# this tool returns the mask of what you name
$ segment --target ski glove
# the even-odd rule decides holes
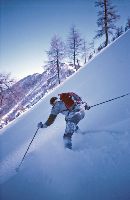
[[[47,125],[42,123],[43,122],[39,122],[37,126],[39,128],[47,128]]]
[[[85,110],[89,110],[91,107],[87,105],[87,102],[85,105]]]

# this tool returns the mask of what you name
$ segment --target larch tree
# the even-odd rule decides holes
[[[100,29],[98,30],[96,35],[95,38],[99,38],[105,35],[105,39],[104,46],[107,46],[109,42],[109,36],[113,34],[113,30],[116,30],[116,26],[115,24],[120,17],[117,13],[116,8],[115,10],[115,6],[113,6],[111,0],[98,0],[96,1],[95,2],[95,6],[99,8],[100,10],[98,11],[98,15],[97,24]]]
[[[123,27],[121,26],[122,27],[118,27],[115,33],[115,37],[117,38],[122,35],[124,31],[123,32]]]
[[[51,41],[50,48],[49,52],[48,50],[47,53],[48,57],[49,61],[48,60],[48,65],[52,74],[53,72],[55,75],[55,71],[57,73],[58,81],[59,85],[61,81],[60,78],[60,70],[62,61],[65,55],[65,47],[64,43],[59,36],[55,35],[54,36]]]
[[[2,106],[4,104],[5,98],[5,92],[7,89],[11,92],[13,96],[15,101],[17,100],[17,96],[14,91],[12,91],[11,87],[15,82],[15,80],[11,78],[11,74],[9,73],[3,74],[5,73],[0,73],[0,105]]]
[[[126,23],[125,30],[126,32],[129,28],[130,30],[130,18],[128,18]]]
[[[75,25],[73,25],[70,30],[70,31],[67,42],[68,43],[67,47],[68,45],[68,52],[69,58],[73,60],[73,64],[76,70],[77,70],[76,62],[77,64],[79,61],[79,57],[77,57],[81,54],[82,50],[83,41],[78,30],[77,29]]]
[[[83,41],[82,53],[82,57],[84,61],[84,64],[88,63],[87,62],[87,54],[88,52],[87,43],[85,39]]]

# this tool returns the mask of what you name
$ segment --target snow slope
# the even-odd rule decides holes
[[[1,200],[62,200],[123,200],[130,200],[130,108],[130,95],[93,108],[86,112],[86,117],[79,123],[83,134],[74,134],[73,139],[73,147],[74,151],[64,149],[62,138],[65,126],[64,117],[60,114],[55,123],[47,129],[40,129],[21,167],[20,171],[16,173],[15,169],[19,164],[36,129],[36,126],[39,121],[45,121],[50,113],[49,99],[59,93],[67,91],[73,91],[77,93],[91,105],[122,95],[130,91],[130,31],[129,31],[111,45],[105,49],[94,59],[87,65],[81,69],[75,74],[43,99],[29,111],[20,117],[10,125],[5,128],[0,132],[1,154],[0,160],[1,164],[0,168]]]

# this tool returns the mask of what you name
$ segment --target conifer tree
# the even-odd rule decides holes
[[[87,54],[88,52],[87,43],[84,38],[83,42],[82,53],[82,57],[84,60],[84,64],[86,64],[87,60]]]
[[[77,29],[75,25],[73,25],[70,30],[70,31],[68,39],[68,54],[70,58],[71,59],[73,60],[73,64],[76,70],[77,70],[76,64],[77,60],[78,62],[79,60],[78,56],[81,54],[82,50],[82,46],[83,42],[82,44],[83,41],[78,30]]]
[[[60,80],[60,71],[61,63],[65,55],[65,47],[63,42],[60,37],[59,37],[56,35],[55,34],[51,41],[50,48],[50,49],[51,50],[47,51],[48,57],[49,58],[48,65],[50,68],[51,73],[55,74],[56,72],[57,74],[59,85],[61,81]]]
[[[128,18],[127,21],[125,28],[125,30],[126,32],[129,28],[130,30],[130,18]]]
[[[117,20],[118,20],[120,16],[116,14],[117,12],[115,8],[115,6],[113,6],[111,0],[98,0],[95,2],[95,6],[99,8],[100,9],[98,13],[98,17],[97,24],[100,29],[98,30],[96,35],[95,38],[99,38],[105,35],[105,39],[104,46],[107,46],[109,42],[109,35],[112,34],[113,34],[113,30],[116,30],[116,26],[115,24]]]
[[[118,27],[115,33],[115,37],[117,38],[122,35],[124,31],[123,32],[123,27],[121,26],[122,27]]]
[[[17,97],[15,93],[10,89],[13,84],[14,84],[15,80],[11,78],[11,74],[9,73],[5,73],[7,74],[0,73],[0,106],[2,106],[5,102],[3,101],[6,101],[5,96],[5,90],[7,90],[7,89],[11,92],[13,96],[15,101],[16,101]]]

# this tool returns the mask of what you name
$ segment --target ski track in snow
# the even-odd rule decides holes
[[[95,151],[99,153],[100,155],[102,151],[106,158],[110,156],[114,163],[118,162],[118,157],[116,160],[116,155],[112,155],[112,151],[111,147],[114,143],[115,146],[117,146],[120,144],[124,137],[126,137],[130,135],[130,131],[128,132],[119,131],[105,130],[87,130],[89,131],[79,133],[79,134],[75,133],[73,136],[73,149],[72,153],[76,153],[79,157],[87,155],[92,155]],[[29,141],[24,144],[16,151],[10,154],[5,160],[0,163],[0,184],[4,183],[5,182],[12,177],[17,174],[16,170],[15,170],[18,166],[28,146],[30,141]],[[52,135],[51,137],[45,139],[41,142],[41,138],[37,138],[30,148],[22,164],[21,168],[32,158],[30,157],[34,158],[38,155],[35,152],[39,147],[44,145],[49,139],[52,139]],[[55,151],[58,151],[57,148],[56,144],[57,136],[53,135],[53,139],[53,143],[51,147],[55,148]],[[106,145],[106,141],[108,144],[108,140],[110,140],[110,146]],[[61,145],[61,150],[63,150],[62,146]],[[47,180],[49,181],[50,180],[51,182],[51,178]],[[69,152],[70,154],[70,150],[66,150]],[[91,162],[93,162],[93,159],[91,159]],[[62,152],[65,153],[65,152],[66,151]],[[55,141],[54,139],[55,136]]]
[[[20,147],[18,150],[16,150],[8,155],[4,160],[0,162],[0,184],[2,184],[12,177],[17,174],[16,169],[19,165],[31,141],[31,139],[30,139],[22,145]],[[28,158],[36,154],[32,152],[35,152],[37,148],[40,148],[40,146],[44,145],[48,140],[52,140],[55,135],[53,134],[48,135],[44,135],[44,139],[42,138],[43,136],[39,134],[40,135],[37,135],[30,147],[28,151],[22,164],[20,170],[24,164],[25,165],[26,162],[28,162]]]

